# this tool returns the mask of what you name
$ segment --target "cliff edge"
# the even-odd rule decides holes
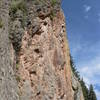
[[[66,34],[66,29],[65,20],[63,12],[60,7],[61,1],[62,0],[17,0],[19,1],[13,0],[1,0],[0,3],[0,14],[1,12],[0,18],[1,22],[0,29],[0,100],[84,100],[82,90],[80,84],[77,79],[73,73],[71,69],[70,60],[70,54],[67,37]]]

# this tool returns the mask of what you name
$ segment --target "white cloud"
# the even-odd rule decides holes
[[[93,58],[91,61],[87,62],[87,64],[82,65],[80,70],[79,70],[81,74],[84,78],[85,79],[87,84],[93,83],[94,84],[99,84],[100,82],[100,77],[99,79],[100,75],[100,57],[95,57],[97,58]],[[88,80],[88,81],[87,82],[87,80]]]
[[[100,41],[94,42],[90,44],[88,41],[82,42],[82,38],[85,38],[80,36],[75,36],[75,37],[71,39],[75,40],[75,42],[73,42],[70,44],[72,48],[71,47],[72,55],[76,61],[75,60],[76,64],[76,65],[78,69],[78,70],[80,73],[80,74],[83,78],[88,88],[90,84],[93,84],[95,86],[99,84],[100,84]],[[97,88],[96,90],[96,94],[98,98],[98,100],[100,100],[99,98],[100,96],[100,92],[99,88],[97,93]]]
[[[84,5],[85,11],[85,12],[89,12],[90,11],[92,7],[88,5]]]
[[[98,98],[98,100],[100,100],[100,91],[96,89],[95,90],[96,94]]]
[[[79,38],[75,38],[75,40],[74,38],[75,42],[73,42],[69,45],[71,45],[71,50],[73,57],[78,58],[79,55],[81,55],[81,59],[82,58],[86,56],[86,60],[89,56],[92,57],[92,55],[95,56],[92,58],[90,59],[93,59],[93,60],[93,61],[85,61],[85,63],[84,67],[86,67],[87,66],[88,68],[87,63],[87,62],[91,62],[92,63],[95,59],[95,61],[100,57],[100,41],[95,42],[91,44],[87,41],[83,40],[86,42],[81,42],[83,41],[82,38],[84,38],[79,36]],[[81,68],[81,63],[80,62],[75,62],[80,66]],[[80,59],[77,60],[80,61]],[[97,58],[94,58],[94,57],[97,56],[95,57]],[[100,60],[99,61],[100,63]]]
[[[92,59],[91,61],[87,62],[87,64],[82,65],[80,69],[79,70],[79,71],[85,82],[88,88],[90,84],[93,84],[95,86],[100,84],[100,57],[98,54],[98,57]],[[95,90],[98,100],[100,100],[100,90],[96,88],[95,89]]]
[[[86,43],[82,43],[83,39],[82,35],[78,35],[76,33],[74,37],[71,37],[71,40],[74,40],[70,42],[71,48],[70,47],[71,53],[73,56],[74,57],[78,57],[78,56],[81,52],[82,54],[85,49],[82,49],[88,47]],[[73,41],[74,41],[74,42],[73,43]]]

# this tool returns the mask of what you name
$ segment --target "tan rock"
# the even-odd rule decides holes
[[[19,17],[23,17],[25,12],[23,12],[24,8],[21,11],[20,5],[18,7],[15,11],[14,14],[16,11],[16,17],[9,14],[9,10],[10,4],[12,0],[1,0],[0,3],[0,13],[1,13],[0,17],[1,17],[4,24],[4,26],[0,28],[0,100],[84,100],[81,87],[80,84],[77,79],[73,74],[71,70],[70,61],[70,52],[68,44],[68,42],[66,34],[66,30],[64,14],[60,8],[60,4],[61,0],[57,0],[56,2],[53,0],[30,0],[26,1],[27,5],[27,18],[28,16],[27,28],[24,30],[24,27],[22,25],[22,20],[24,19]],[[15,1],[15,4],[20,4],[18,1]],[[9,35],[12,37],[10,37],[11,41],[8,39]],[[12,34],[9,34],[9,29]],[[10,19],[10,27],[9,24],[9,19]],[[14,18],[8,18],[10,17],[14,17]],[[22,32],[25,31],[24,34]],[[25,1],[21,2],[22,3]]]
[[[47,16],[44,20],[40,19],[39,19],[41,30],[41,34],[34,33],[36,34],[32,37],[30,31],[26,31],[23,37],[22,42],[21,52],[23,52],[20,56],[20,67],[18,72],[19,72],[21,79],[20,83],[18,84],[22,83],[23,84],[21,87],[22,97],[27,97],[27,95],[29,96],[26,91],[26,89],[29,91],[31,91],[30,97],[25,100],[74,100],[74,93],[72,87],[72,74],[70,64],[70,60],[68,43],[66,35],[65,22],[64,16],[62,12],[63,11],[59,11],[56,16],[57,17],[54,17],[53,21],[48,17]],[[25,86],[26,82],[28,82],[29,88],[27,88],[26,84]],[[79,97],[80,99],[77,100],[84,100]],[[22,99],[23,100],[26,98]]]

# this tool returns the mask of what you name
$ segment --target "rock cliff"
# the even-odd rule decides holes
[[[68,42],[66,34],[66,29],[65,20],[63,12],[60,7],[61,1],[62,0],[17,0],[19,1],[13,0],[1,0],[0,3],[0,18],[1,22],[0,29],[0,100],[84,100],[81,87],[80,84],[77,79],[74,75],[71,70],[70,63],[70,53],[68,45]]]

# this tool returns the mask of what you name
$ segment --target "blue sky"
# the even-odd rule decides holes
[[[63,0],[62,5],[62,9],[63,7],[64,13],[66,18],[67,32],[69,43],[71,54],[73,57],[78,70],[83,78],[87,85],[87,86],[92,83],[94,86],[98,99],[99,100],[100,100],[100,0]]]

